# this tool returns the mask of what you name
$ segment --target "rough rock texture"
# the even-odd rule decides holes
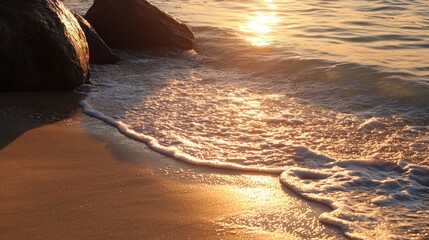
[[[89,48],[90,56],[89,60],[91,64],[112,64],[120,60],[118,56],[111,52],[111,50],[100,37],[92,26],[82,17],[78,14],[74,12],[74,15],[78,21],[81,27],[85,34]]]
[[[194,48],[194,36],[191,30],[185,25],[145,0],[95,0],[93,5],[88,11],[85,16],[88,21],[107,44],[112,48],[130,48],[145,49],[153,47],[169,47],[188,50]]]
[[[76,19],[70,11],[59,0],[0,0],[0,91],[34,91],[57,90],[71,90],[88,80],[89,76],[89,51],[85,36]]]

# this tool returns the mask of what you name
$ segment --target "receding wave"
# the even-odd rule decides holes
[[[117,65],[93,67],[93,85],[84,87],[79,90],[88,94],[82,105],[86,113],[110,124],[129,137],[147,144],[154,150],[188,163],[211,167],[276,174],[280,175],[280,182],[306,198],[324,203],[335,210],[322,216],[322,221],[341,227],[348,236],[355,238],[379,238],[383,236],[419,238],[427,236],[429,227],[425,219],[415,217],[429,213],[425,205],[429,199],[428,175],[429,115],[425,83],[405,81],[407,74],[383,72],[371,66],[362,66],[351,63],[334,63],[320,59],[282,58],[287,49],[283,49],[281,54],[274,54],[278,49],[267,48],[263,51],[250,50],[248,46],[237,44],[239,38],[227,30],[205,27],[196,31],[198,38],[196,52],[180,52],[165,50],[154,52],[119,51],[123,60]],[[208,39],[205,35],[218,30],[217,38]]]
[[[321,221],[338,226],[351,238],[364,239],[429,239],[428,207],[429,197],[429,76],[426,54],[428,33],[427,20],[428,4],[424,1],[370,1],[362,0],[350,2],[312,0],[262,3],[255,1],[189,1],[185,9],[181,1],[154,1],[178,18],[189,19],[197,38],[195,51],[181,52],[162,49],[151,51],[117,51],[123,60],[116,65],[92,66],[92,84],[78,90],[88,95],[81,104],[85,112],[115,127],[126,136],[145,143],[154,150],[188,163],[210,167],[278,174],[280,182],[301,196],[330,206],[334,211],[323,214]],[[81,4],[74,3],[79,11],[85,11]]]

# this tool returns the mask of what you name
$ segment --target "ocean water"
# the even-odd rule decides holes
[[[330,206],[334,210],[323,214],[321,221],[340,227],[348,237],[359,239],[429,239],[429,2],[425,0],[343,1],[310,0],[306,1],[246,0],[233,1],[211,0],[165,1],[158,0],[151,2],[191,26],[196,36],[196,48],[192,51],[178,51],[159,49],[151,51],[116,50],[123,60],[115,65],[93,66],[91,75],[94,84],[78,90],[88,94],[82,105],[86,113],[114,126],[125,135],[146,144],[155,150],[183,161],[199,165],[247,171],[278,174],[280,182],[301,196]],[[69,0],[65,3],[84,15],[92,1],[86,0]]]

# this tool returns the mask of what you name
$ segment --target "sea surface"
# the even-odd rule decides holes
[[[245,171],[279,174],[279,182],[305,198],[320,202],[332,207],[333,211],[323,214],[320,221],[340,227],[348,237],[359,239],[429,239],[429,0],[305,0],[239,0],[235,1],[209,0],[165,1],[155,0],[151,2],[190,25],[196,37],[196,48],[192,51],[177,51],[162,49],[150,51],[116,50],[123,60],[115,65],[92,66],[92,85],[83,87],[79,90],[88,94],[82,105],[86,113],[114,126],[125,135],[148,145],[154,150],[192,164]],[[67,0],[65,3],[83,15],[93,2],[88,0]]]

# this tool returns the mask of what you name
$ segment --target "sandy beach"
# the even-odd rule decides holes
[[[336,229],[321,224],[316,218],[328,208],[301,199],[281,187],[276,176],[245,174],[191,166],[163,156],[150,150],[142,144],[126,138],[113,128],[83,114],[77,104],[81,96],[71,93],[35,94],[23,93],[18,95],[2,94],[1,118],[0,181],[0,239],[238,239],[272,239],[341,238],[342,234]]]
[[[9,1],[0,1],[0,170],[0,240],[31,239],[327,239],[429,239],[429,57],[429,1],[335,1],[313,0],[306,1],[244,0],[232,1],[98,0],[55,0]]]

